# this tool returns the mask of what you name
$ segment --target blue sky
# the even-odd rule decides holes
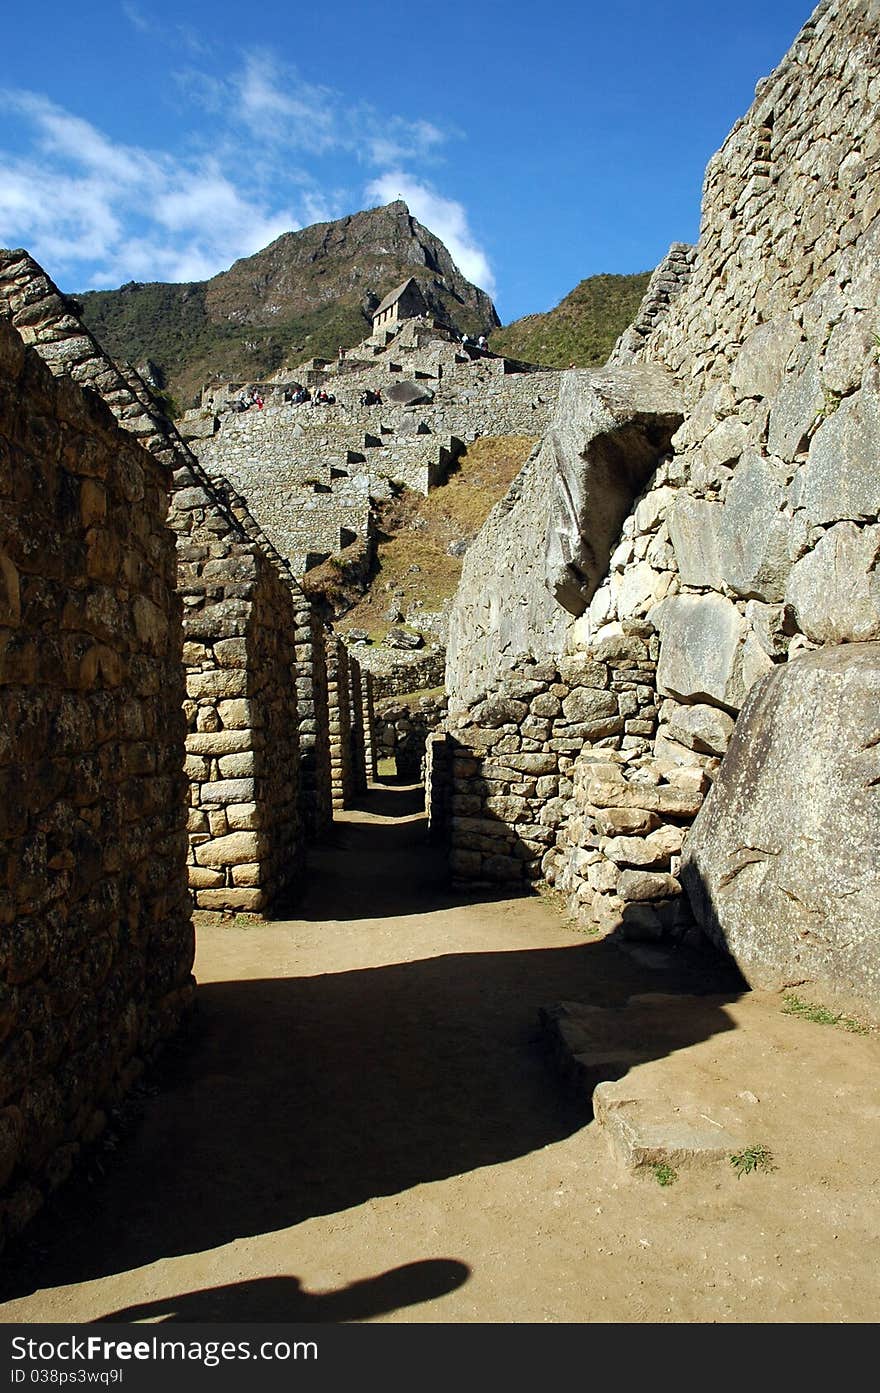
[[[778,63],[811,11],[809,0],[737,0],[735,7],[691,0],[669,5],[650,0],[531,0],[450,0],[424,7],[400,0],[339,0],[323,5],[267,0],[253,6],[221,0],[32,1],[19,45],[6,44],[0,66],[0,245],[27,247],[66,291],[119,285],[128,280],[202,280],[264,246],[282,232],[404,197],[415,215],[446,242],[463,273],[492,294],[503,321],[551,308],[586,275],[649,269],[675,240],[696,240],[703,167],[753,99],[755,83]]]

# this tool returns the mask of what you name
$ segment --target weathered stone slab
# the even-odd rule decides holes
[[[255,782],[253,778],[238,778],[209,782],[201,785],[200,794],[202,803],[206,804],[213,803],[218,804],[250,802],[254,800]]]
[[[592,688],[575,688],[562,704],[562,710],[566,720],[570,722],[590,722],[618,716],[618,703],[613,693]]]
[[[434,399],[434,392],[421,383],[409,380],[402,380],[392,384],[385,389],[385,397],[396,405],[409,406],[428,403]]]
[[[781,510],[785,501],[784,476],[779,464],[752,453],[742,457],[735,471],[727,492],[720,523],[719,538],[721,568],[724,581],[740,596],[776,603],[782,599],[790,566],[788,547],[789,524]]]
[[[788,373],[773,402],[770,414],[768,437],[769,453],[790,461],[806,447],[812,429],[824,405],[824,395],[815,361],[811,358],[798,370]]]
[[[734,726],[733,719],[724,711],[717,707],[699,703],[684,705],[670,703],[664,707],[668,733],[671,738],[698,752],[722,755],[726,749]]]
[[[645,614],[667,595],[672,577],[671,573],[657,569],[647,561],[641,561],[629,566],[622,574],[611,577],[611,589],[619,614],[626,616]]]
[[[718,536],[722,507],[720,503],[696,498],[689,494],[680,491],[671,510],[668,525],[677,565],[682,582],[690,586],[720,589],[722,584],[721,562]]]
[[[787,363],[801,336],[800,328],[790,316],[768,322],[755,328],[742,345],[731,372],[731,382],[741,397],[753,397],[774,398],[783,380]]]
[[[593,1094],[594,1116],[606,1135],[618,1159],[629,1169],[635,1171],[666,1164],[674,1169],[711,1166],[726,1162],[730,1155],[742,1147],[743,1141],[722,1127],[715,1126],[700,1115],[694,1106],[685,1114],[675,1100],[626,1096],[633,1090],[624,1083],[611,1082],[598,1084]]]
[[[555,467],[553,503],[546,541],[545,571],[547,587],[561,605],[575,615],[583,613],[604,574],[623,521],[680,423],[682,410],[680,395],[674,380],[655,364],[593,375],[586,394],[579,390],[567,413],[563,401],[568,384],[562,386],[559,411],[544,446]]]
[[[676,596],[664,601],[653,614],[662,639],[657,672],[658,690],[685,702],[700,701],[719,705],[733,711],[739,709],[750,687],[771,665],[771,661],[760,647],[733,603],[720,595],[708,594],[704,596]]]
[[[846,645],[805,654],[773,670],[752,692],[741,714],[721,768],[690,833],[681,876],[699,923],[712,939],[731,953],[751,985],[772,990],[805,982],[814,983],[823,996],[861,1002],[875,1014],[880,1011],[880,768],[880,643]]]
[[[703,465],[710,471],[716,470],[718,466],[730,466],[737,460],[745,448],[747,441],[747,432],[743,423],[735,418],[728,418],[718,423],[702,443],[700,451]]]
[[[625,901],[649,901],[673,898],[681,893],[681,885],[673,876],[663,873],[638,870],[626,870],[621,873],[617,887],[617,894]]]
[[[795,564],[790,575],[785,597],[794,610],[800,629],[813,641],[819,643],[861,642],[880,638],[880,578],[876,569],[880,546],[880,525],[860,528],[851,522],[841,522],[833,526],[824,534],[815,548]]]
[[[849,519],[857,521],[880,515],[880,374],[875,370],[866,381],[862,390],[841,401],[834,411],[825,418],[811,441],[807,461],[799,473],[799,500],[812,522],[822,524]]]
[[[611,837],[644,835],[654,830],[659,824],[659,817],[656,812],[634,808],[607,808],[596,810],[595,820],[600,832]]]

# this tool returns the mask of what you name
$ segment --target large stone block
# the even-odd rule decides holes
[[[663,715],[667,722],[666,730],[671,738],[698,752],[719,755],[725,753],[734,725],[732,717],[719,708],[701,703],[685,705],[670,702],[664,705]]]
[[[722,578],[718,533],[721,519],[722,505],[718,502],[699,499],[680,491],[670,513],[668,525],[673,548],[681,580],[685,585],[721,590]]]
[[[880,1016],[880,746],[880,643],[846,645],[806,654],[775,669],[753,690],[741,714],[725,758],[687,841],[682,876],[698,921],[713,940],[731,953],[752,986],[772,990],[810,982],[821,997],[858,1003]]]
[[[661,692],[684,702],[705,702],[735,711],[740,708],[750,687],[771,665],[771,660],[762,650],[733,603],[721,595],[708,594],[703,596],[680,595],[664,601],[653,614],[662,639],[656,684]]]
[[[593,688],[575,688],[562,703],[562,709],[567,722],[586,722],[617,716],[618,712],[617,699],[613,693]]]
[[[731,383],[741,397],[753,397],[774,398],[781,385],[790,356],[800,339],[800,328],[790,316],[760,325],[748,336],[738,354],[731,373]]]
[[[747,454],[740,460],[728,489],[721,517],[719,539],[722,576],[731,589],[741,596],[772,603],[782,600],[789,570],[788,543],[789,524],[782,511],[785,500],[784,475],[778,462],[764,459],[756,454]]]
[[[880,512],[880,373],[874,370],[861,390],[843,401],[823,421],[811,441],[807,461],[799,473],[799,500],[813,523],[824,524],[846,519],[859,520],[877,517]]]
[[[771,453],[789,461],[804,450],[816,421],[824,406],[824,395],[815,361],[809,359],[798,369],[788,374],[774,400],[770,414],[768,436],[768,446]]]
[[[794,610],[800,629],[813,641],[819,643],[838,643],[852,641],[867,641],[880,638],[880,578],[876,569],[880,548],[880,526],[858,527],[853,522],[841,522],[829,529],[814,549],[795,564],[790,575],[785,598]]]
[[[643,615],[667,595],[672,577],[669,573],[656,569],[646,561],[640,561],[626,568],[622,574],[612,577],[611,591],[615,600],[618,614],[624,617]]]
[[[617,894],[625,901],[649,901],[672,898],[681,893],[681,885],[676,878],[666,873],[640,870],[624,870],[618,879]]]
[[[682,419],[680,394],[673,380],[661,368],[652,365],[593,376],[586,394],[578,383],[577,399],[566,413],[564,400],[567,384],[563,385],[553,430],[544,442],[549,462],[554,465],[552,518],[547,532],[545,569],[547,586],[562,606],[576,615],[582,614],[605,572],[623,521]]]
[[[200,844],[195,847],[195,856],[198,865],[206,867],[217,867],[257,862],[262,854],[261,839],[256,831],[237,831]]]
[[[228,599],[190,612],[187,617],[186,627],[188,636],[194,639],[227,639],[244,635],[252,612],[252,607],[247,601],[238,599]]]

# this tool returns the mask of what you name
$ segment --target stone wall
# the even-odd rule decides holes
[[[436,730],[445,719],[447,704],[445,695],[423,697],[409,702],[387,697],[378,703],[375,713],[375,741],[379,759],[395,759],[397,775],[414,782],[423,779],[426,742],[430,733]]]
[[[629,363],[642,355],[646,340],[661,321],[667,317],[671,303],[690,281],[697,249],[684,243],[673,243],[667,255],[654,271],[651,276],[635,320],[621,334],[610,356],[609,363]]]
[[[438,643],[413,651],[396,650],[383,644],[375,647],[357,644],[357,659],[362,669],[371,673],[374,695],[377,700],[443,687],[446,667],[446,650]]]
[[[588,408],[581,408],[580,439],[564,433],[579,410],[569,394],[595,390],[588,374],[568,377],[549,436],[469,554],[472,569],[452,618],[448,673],[457,759],[454,859],[457,874],[485,879],[545,877],[564,891],[580,921],[647,935],[691,932],[677,872],[688,829],[717,770],[749,692],[759,680],[815,647],[880,639],[880,597],[875,570],[880,548],[880,352],[880,11],[874,0],[829,0],[819,6],[776,73],[758,85],[755,104],[708,166],[699,246],[693,256],[678,248],[678,271],[658,296],[659,281],[601,376],[634,394],[632,372],[640,366],[666,371],[677,385],[680,423],[653,462],[632,468],[632,433],[592,431]],[[620,691],[614,732],[578,735],[579,748],[553,750],[566,731],[555,714],[536,730],[531,702],[549,697],[522,656],[593,672],[607,646],[639,641],[656,667],[634,664],[631,689]],[[519,534],[513,530],[519,493],[543,509],[531,531],[526,507]],[[510,696],[518,683],[521,694],[497,723],[487,692]],[[714,802],[711,826],[732,829],[737,820]],[[511,568],[506,554],[529,548],[526,568]],[[838,857],[831,831],[814,855]],[[561,801],[545,800],[554,776],[560,779]],[[605,451],[606,472],[596,468],[595,440]],[[876,990],[862,972],[863,997]]]
[[[192,994],[193,939],[185,867],[181,622],[172,534],[166,529],[168,471],[123,431],[99,399],[55,378],[9,325],[0,322],[0,725],[0,922],[3,941],[0,1008],[0,1238],[17,1232],[67,1174],[81,1147],[101,1133],[108,1108],[128,1090],[157,1042],[174,1029]]]
[[[303,835],[300,826],[300,754],[296,713],[296,617],[289,592],[258,546],[228,530],[211,530],[216,518],[200,491],[191,486],[174,494],[172,520],[179,533],[179,584],[186,608],[187,719],[188,723],[186,771],[189,779],[190,882],[196,904],[204,910],[260,912],[295,884],[301,873]],[[310,615],[303,613],[307,633]]]
[[[557,657],[564,649],[573,611],[579,614],[607,566],[610,551],[633,501],[668,448],[672,434],[682,419],[680,391],[666,372],[651,365],[606,372],[571,371],[564,374],[552,426],[468,549],[449,624],[446,677],[452,709],[472,702],[524,655],[541,660]]]
[[[352,806],[366,790],[368,774],[367,751],[375,750],[375,732],[365,730],[365,723],[372,718],[373,703],[371,690],[366,697],[360,667],[341,640],[329,630],[326,636],[326,663],[329,699],[330,763],[333,810],[341,811]]]
[[[315,624],[308,602],[286,563],[258,527],[245,502],[221,476],[209,477],[133,373],[123,374],[81,324],[69,304],[37,264],[24,252],[0,253],[0,293],[4,309],[57,374],[69,375],[101,395],[127,430],[173,470],[170,521],[178,536],[178,583],[183,596],[188,719],[187,770],[190,777],[190,880],[195,903],[203,910],[261,910],[294,883],[300,868],[303,833],[322,830],[329,819],[329,752],[327,705],[323,682],[323,649],[317,654]],[[270,741],[276,756],[268,761],[262,752]],[[309,769],[301,780],[300,762]]]

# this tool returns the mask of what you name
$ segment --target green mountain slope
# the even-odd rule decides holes
[[[526,316],[492,333],[489,340],[492,350],[515,358],[556,368],[596,366],[605,362],[618,336],[634,319],[651,273],[646,272],[627,275],[603,274],[584,279],[552,310],[546,313]]]
[[[431,309],[449,316],[459,330],[487,334],[500,323],[490,297],[463,278],[443,243],[411,216],[405,202],[399,202],[283,235],[266,248],[207,281],[187,284],[130,283],[117,290],[84,293],[77,296],[87,326],[114,357],[140,366],[149,360],[155,384],[167,390],[180,409],[190,405],[208,379],[258,379],[314,356],[335,357],[338,346],[350,347],[370,332],[372,310],[387,293],[410,276],[416,277]]]

